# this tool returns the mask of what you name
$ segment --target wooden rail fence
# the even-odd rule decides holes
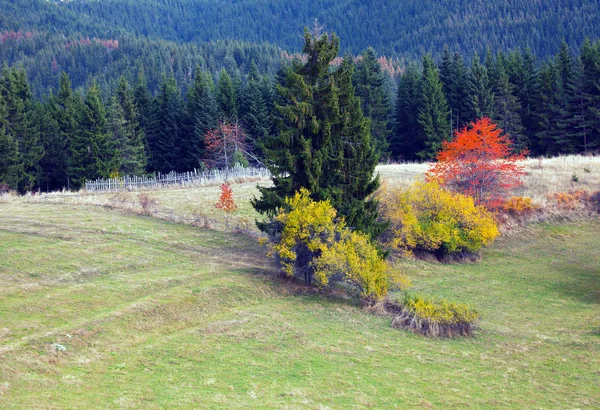
[[[167,174],[158,174],[152,177],[126,176],[113,179],[98,179],[94,181],[87,181],[85,184],[85,190],[90,192],[101,191],[112,191],[150,189],[154,189],[167,186],[178,185],[184,186],[189,185],[201,185],[207,183],[223,182],[231,179],[252,177],[269,178],[271,175],[267,168],[258,168],[237,166],[229,169],[213,169],[205,171],[201,171],[195,170],[191,172],[178,173],[174,172]]]

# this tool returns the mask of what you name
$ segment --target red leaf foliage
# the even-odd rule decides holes
[[[233,198],[233,194],[231,186],[227,181],[220,186],[221,192],[219,200],[215,205],[216,208],[224,211],[228,214],[237,210],[237,206]]]
[[[454,190],[473,197],[477,203],[485,206],[491,209],[500,206],[511,190],[522,184],[521,178],[524,173],[524,166],[518,163],[526,158],[527,150],[516,154],[512,151],[510,138],[486,116],[460,130],[452,141],[443,143],[442,149],[437,155],[438,162],[431,167],[427,175],[428,179],[438,179],[442,185]]]
[[[232,124],[225,122],[220,122],[218,127],[207,132],[204,137],[205,148],[209,158],[209,165],[217,167],[221,167],[230,168],[233,164],[233,157],[236,151],[243,152],[246,150],[246,136],[240,125],[236,122]]]

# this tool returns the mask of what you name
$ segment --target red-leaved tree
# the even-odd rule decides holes
[[[219,200],[215,205],[216,208],[221,210],[226,213],[226,225],[229,226],[229,215],[238,209],[233,198],[233,192],[230,183],[226,182],[220,185],[221,192],[220,195]]]
[[[518,163],[525,158],[527,152],[513,153],[511,139],[486,116],[468,125],[456,133],[455,138],[449,142],[443,142],[442,150],[437,153],[437,161],[430,169],[427,174],[428,179],[438,179],[442,185],[458,192],[472,196],[477,204],[483,205],[489,208],[495,208],[501,204],[512,189],[522,184],[521,178],[524,173],[524,166]]]
[[[210,130],[205,134],[204,141],[207,155],[211,166],[228,168],[233,167],[236,157],[243,158],[243,154],[246,150],[246,136],[243,130],[237,122],[231,124],[227,122],[221,121],[217,128]]]

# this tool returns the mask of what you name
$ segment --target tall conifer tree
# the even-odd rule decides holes
[[[314,200],[329,200],[347,220],[348,225],[376,236],[382,231],[382,225],[374,222],[376,218],[376,204],[369,197],[378,186],[378,178],[374,178],[376,159],[371,145],[368,121],[363,116],[352,85],[352,65],[348,60],[336,69],[330,69],[330,63],[338,55],[339,41],[338,36],[305,30],[305,43],[303,51],[307,58],[306,64],[296,60],[287,68],[279,85],[278,109],[280,122],[278,136],[269,139],[266,145],[266,163],[273,175],[273,187],[260,187],[261,198],[252,200],[256,210],[272,218],[284,202],[285,197],[292,195],[301,188],[308,188]],[[264,230],[274,229],[274,224],[264,223],[258,225]]]
[[[449,108],[443,90],[443,85],[439,78],[438,71],[430,55],[423,58],[423,70],[421,84],[421,94],[418,112],[418,122],[421,127],[421,131],[424,148],[417,155],[423,159],[432,159],[441,148],[443,140],[451,140],[451,130],[449,120]]]

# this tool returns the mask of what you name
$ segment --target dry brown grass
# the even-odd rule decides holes
[[[524,185],[515,192],[516,195],[529,197],[542,205],[546,204],[548,195],[556,193],[582,189],[592,192],[600,190],[600,156],[591,156],[572,155],[552,158],[529,158],[524,162],[526,174],[523,179]],[[404,164],[379,165],[377,169],[382,179],[390,186],[406,186],[423,177],[425,173],[430,167],[429,163],[408,163]]]

